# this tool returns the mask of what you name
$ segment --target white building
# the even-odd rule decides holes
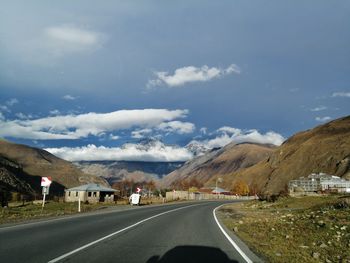
[[[288,185],[289,191],[292,192],[300,191],[301,190],[305,192],[331,191],[334,192],[350,192],[350,181],[341,178],[337,176],[330,175],[323,173],[318,174],[314,173],[306,177],[301,177],[295,180],[291,180]]]

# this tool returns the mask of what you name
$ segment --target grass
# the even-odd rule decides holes
[[[24,204],[20,203],[13,202],[9,204],[9,207],[5,208],[0,208],[0,224],[20,222],[36,219],[51,217],[56,217],[66,215],[74,214],[78,213],[78,202],[71,203],[67,203],[50,201],[46,203],[44,208],[42,210],[41,201],[36,204],[32,202],[28,202]],[[81,212],[86,212],[99,210],[104,209],[111,207],[119,207],[129,205],[128,200],[118,200],[117,203],[105,203],[89,204],[81,203]],[[149,199],[143,198],[141,201],[141,205],[146,205],[162,203],[162,200],[158,200],[158,198]]]
[[[270,203],[259,201],[253,201],[245,203],[240,203],[224,206],[220,211],[220,216],[226,226],[233,231],[257,254],[264,260],[268,262],[350,262],[350,196],[346,199],[338,196],[322,197],[283,198],[274,203]]]

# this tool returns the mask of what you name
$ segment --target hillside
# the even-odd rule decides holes
[[[44,150],[23,145],[11,143],[0,139],[0,166],[2,173],[1,183],[5,185],[4,181],[6,180],[11,181],[14,188],[16,184],[14,180],[19,180],[18,185],[17,186],[25,189],[20,185],[24,186],[28,184],[34,189],[38,189],[37,184],[40,188],[40,176],[51,176],[54,182],[58,185],[60,189],[67,188],[91,182],[107,185],[107,182],[101,178],[92,175],[86,174],[81,171],[71,163],[57,157]]]
[[[277,193],[284,189],[290,180],[309,175],[309,174],[322,172],[339,176],[350,180],[350,115],[319,126],[313,129],[298,133],[291,137],[279,147],[275,149],[271,157],[249,168],[223,176],[224,181],[223,185],[228,188],[239,178],[243,180],[250,185],[254,184],[258,187],[260,191],[267,193]]]
[[[185,163],[180,169],[176,170],[163,178],[162,183],[163,187],[169,187],[177,181],[190,180],[194,178],[204,184],[211,178],[216,175],[220,175],[228,174],[253,165],[262,160],[267,159],[270,154],[272,153],[274,146],[249,143],[245,143],[239,144],[231,143],[220,149],[215,149],[201,156],[195,158]]]
[[[93,174],[102,177],[108,181],[111,185],[115,182],[123,180],[132,180],[136,182],[141,182],[154,180],[158,180],[164,176],[168,174],[174,170],[182,166],[183,162],[152,162],[130,161],[82,161],[78,162],[73,163],[85,173]]]

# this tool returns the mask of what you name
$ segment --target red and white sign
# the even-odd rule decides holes
[[[50,186],[50,185],[52,182],[52,178],[50,177],[42,177],[41,181],[41,185],[42,187],[46,187]]]
[[[136,190],[137,193],[141,192],[142,189],[138,187],[137,188],[137,192]]]

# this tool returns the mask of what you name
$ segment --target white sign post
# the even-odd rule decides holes
[[[43,208],[45,204],[46,194],[49,194],[49,189],[50,185],[52,182],[52,181],[51,177],[42,177],[41,182],[41,186],[43,187],[42,191],[43,197],[42,208]]]

